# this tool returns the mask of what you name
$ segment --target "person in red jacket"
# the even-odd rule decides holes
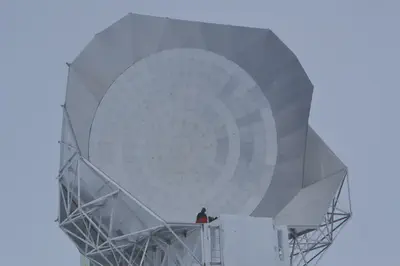
[[[203,207],[200,213],[198,213],[196,219],[196,223],[206,223],[208,222],[208,218],[206,214],[206,209]]]
[[[206,209],[203,207],[200,213],[198,213],[196,219],[196,223],[206,223],[211,222],[217,219],[217,217],[208,217],[206,213]]]

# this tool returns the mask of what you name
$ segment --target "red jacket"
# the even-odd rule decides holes
[[[208,218],[206,214],[204,213],[199,213],[196,218],[196,223],[208,223]]]

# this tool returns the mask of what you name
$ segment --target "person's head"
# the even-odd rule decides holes
[[[201,210],[201,213],[205,213],[206,212],[206,208],[203,207]]]

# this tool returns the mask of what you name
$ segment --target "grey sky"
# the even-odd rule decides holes
[[[350,169],[353,208],[355,215],[319,265],[329,266],[340,265],[398,265],[398,252],[400,232],[397,228],[400,217],[399,176],[400,124],[398,103],[400,96],[398,85],[400,54],[400,5],[399,1],[379,0],[294,1],[292,5],[284,1],[251,0],[245,1],[226,0],[210,1],[121,1],[89,0],[52,1],[40,0],[33,1],[1,0],[0,5],[0,164],[2,185],[0,189],[1,218],[0,265],[79,265],[78,252],[54,222],[57,209],[57,187],[55,177],[57,172],[59,156],[58,142],[61,130],[61,107],[65,91],[67,70],[64,62],[72,60],[95,34],[129,12],[134,12],[188,19],[271,28],[296,54],[315,85],[310,122],[315,129]]]

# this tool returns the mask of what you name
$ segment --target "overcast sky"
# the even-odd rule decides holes
[[[400,151],[399,87],[400,39],[400,1],[378,0],[295,1],[291,4],[286,1],[251,0],[243,1],[228,0],[200,1],[134,1],[76,0],[62,1],[38,0],[34,1],[0,0],[0,176],[1,180],[0,193],[0,265],[69,266],[78,265],[79,257],[76,249],[54,222],[57,211],[57,184],[55,178],[58,169],[59,153],[58,141],[61,129],[61,107],[65,93],[67,70],[65,62],[73,59],[94,35],[129,12],[134,12],[187,19],[271,28],[297,55],[315,86],[310,123],[334,151],[349,166],[354,217],[319,264],[324,266],[385,265],[399,265],[400,183],[399,179]]]

